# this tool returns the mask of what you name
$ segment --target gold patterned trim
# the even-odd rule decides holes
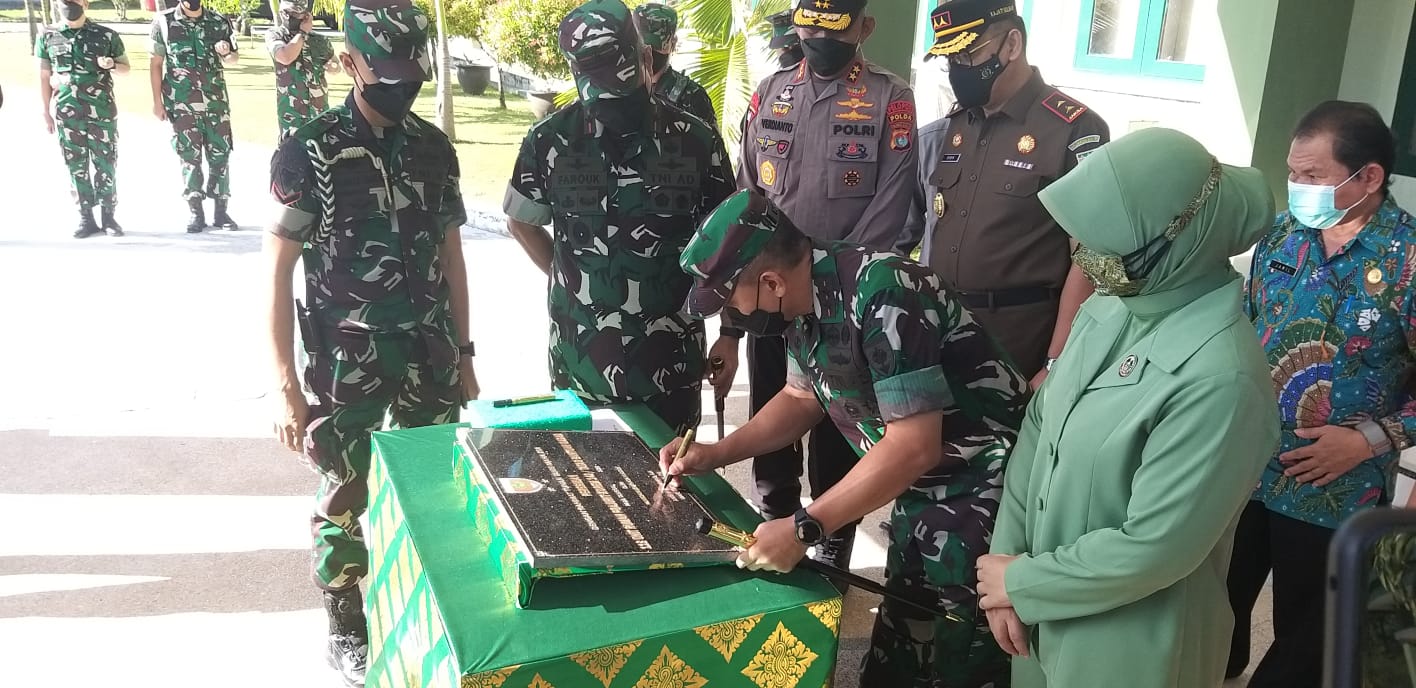
[[[555,688],[553,685],[544,679],[538,674],[536,674],[528,685],[528,688]]]
[[[730,662],[733,655],[749,634],[762,619],[763,614],[699,627],[693,630],[723,656],[725,660]]]
[[[775,630],[742,673],[761,688],[795,688],[800,680],[818,656],[788,630],[784,624],[779,622]]]
[[[808,605],[807,609],[811,613],[835,635],[838,630],[843,608],[841,597],[830,600]]]
[[[683,660],[664,646],[645,674],[635,683],[633,688],[702,688],[708,684],[707,679],[699,674]]]
[[[581,666],[608,688],[643,641],[639,640],[624,644],[570,655],[570,659]]]
[[[501,688],[513,673],[518,669],[520,665],[516,665],[488,672],[465,676],[461,679],[460,688]]]

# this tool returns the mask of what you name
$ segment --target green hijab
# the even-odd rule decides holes
[[[1078,167],[1039,193],[1039,199],[1064,230],[1093,253],[1124,257],[1150,245],[1147,254],[1156,255],[1167,243],[1159,239],[1169,231],[1175,236],[1150,270],[1139,293],[1120,300],[1135,315],[1153,315],[1172,311],[1237,278],[1229,259],[1250,249],[1271,226],[1275,211],[1274,200],[1259,170],[1220,165],[1203,145],[1179,131],[1154,127],[1133,133],[1105,145],[1082,161]],[[1094,267],[1078,261],[1095,281]]]

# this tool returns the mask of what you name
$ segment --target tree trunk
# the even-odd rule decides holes
[[[498,93],[500,109],[505,110],[507,106],[505,94],[505,83],[504,85],[505,74],[500,63],[495,63],[498,76]]]
[[[41,22],[46,25],[56,21],[51,0],[41,0],[41,7],[42,11]]]
[[[454,93],[450,86],[452,74],[444,7],[446,0],[435,0],[438,46],[438,69],[436,98],[438,105],[439,126],[450,139],[456,140],[455,124]]]
[[[113,0],[114,7],[117,12],[118,20],[122,22],[127,22],[127,4],[128,0]]]
[[[37,41],[38,29],[32,0],[24,0],[24,4],[26,12],[30,38],[29,44],[30,50],[33,50]]]

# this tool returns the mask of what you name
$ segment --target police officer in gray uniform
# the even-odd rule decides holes
[[[765,194],[798,228],[816,240],[853,242],[885,251],[897,247],[910,210],[917,183],[916,116],[913,92],[904,80],[864,58],[859,49],[874,29],[874,20],[866,11],[867,0],[798,0],[791,15],[805,59],[768,77],[758,87],[751,100],[738,177],[739,186]],[[755,459],[753,466],[762,513],[769,518],[792,516],[800,507],[801,446],[796,445]],[[808,470],[813,497],[821,495],[847,473],[856,460],[855,453],[831,423],[823,423],[813,430],[808,441]],[[748,342],[752,409],[756,412],[781,390],[786,378],[786,354],[781,337],[751,337]],[[849,524],[817,548],[816,559],[845,568],[849,563],[856,524]]]

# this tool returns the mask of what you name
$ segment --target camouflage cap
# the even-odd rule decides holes
[[[847,31],[864,17],[867,0],[797,0],[793,18],[794,26],[839,33]]]
[[[685,307],[690,315],[697,318],[707,318],[719,312],[730,297],[742,272],[763,250],[779,227],[792,227],[790,221],[777,206],[756,191],[741,190],[729,197],[703,220],[681,255],[680,266],[687,273],[695,277],[694,285],[689,294]]]
[[[800,37],[796,34],[793,22],[793,14],[791,10],[786,10],[780,13],[773,15],[768,19],[772,27],[772,37],[769,43],[769,48],[776,49],[792,47],[800,42]]]
[[[309,12],[309,2],[306,0],[280,0],[278,8],[279,12],[290,14],[303,14]]]
[[[945,0],[931,14],[931,24],[935,42],[924,59],[928,60],[937,56],[951,56],[970,48],[982,35],[987,26],[1009,17],[1018,17],[1015,0]]]
[[[351,0],[346,6],[344,16],[344,33],[349,45],[363,55],[381,82],[390,83],[420,81],[431,81],[432,73],[428,44],[428,32],[429,22],[426,14],[409,0]]]
[[[673,8],[661,3],[647,3],[634,8],[633,15],[638,32],[644,44],[657,52],[664,53],[669,52],[670,45],[676,36],[678,25],[678,14]]]
[[[569,63],[582,99],[588,101],[626,97],[645,85],[639,57],[640,40],[628,9],[620,0],[589,0],[567,14],[559,26],[559,44]]]

